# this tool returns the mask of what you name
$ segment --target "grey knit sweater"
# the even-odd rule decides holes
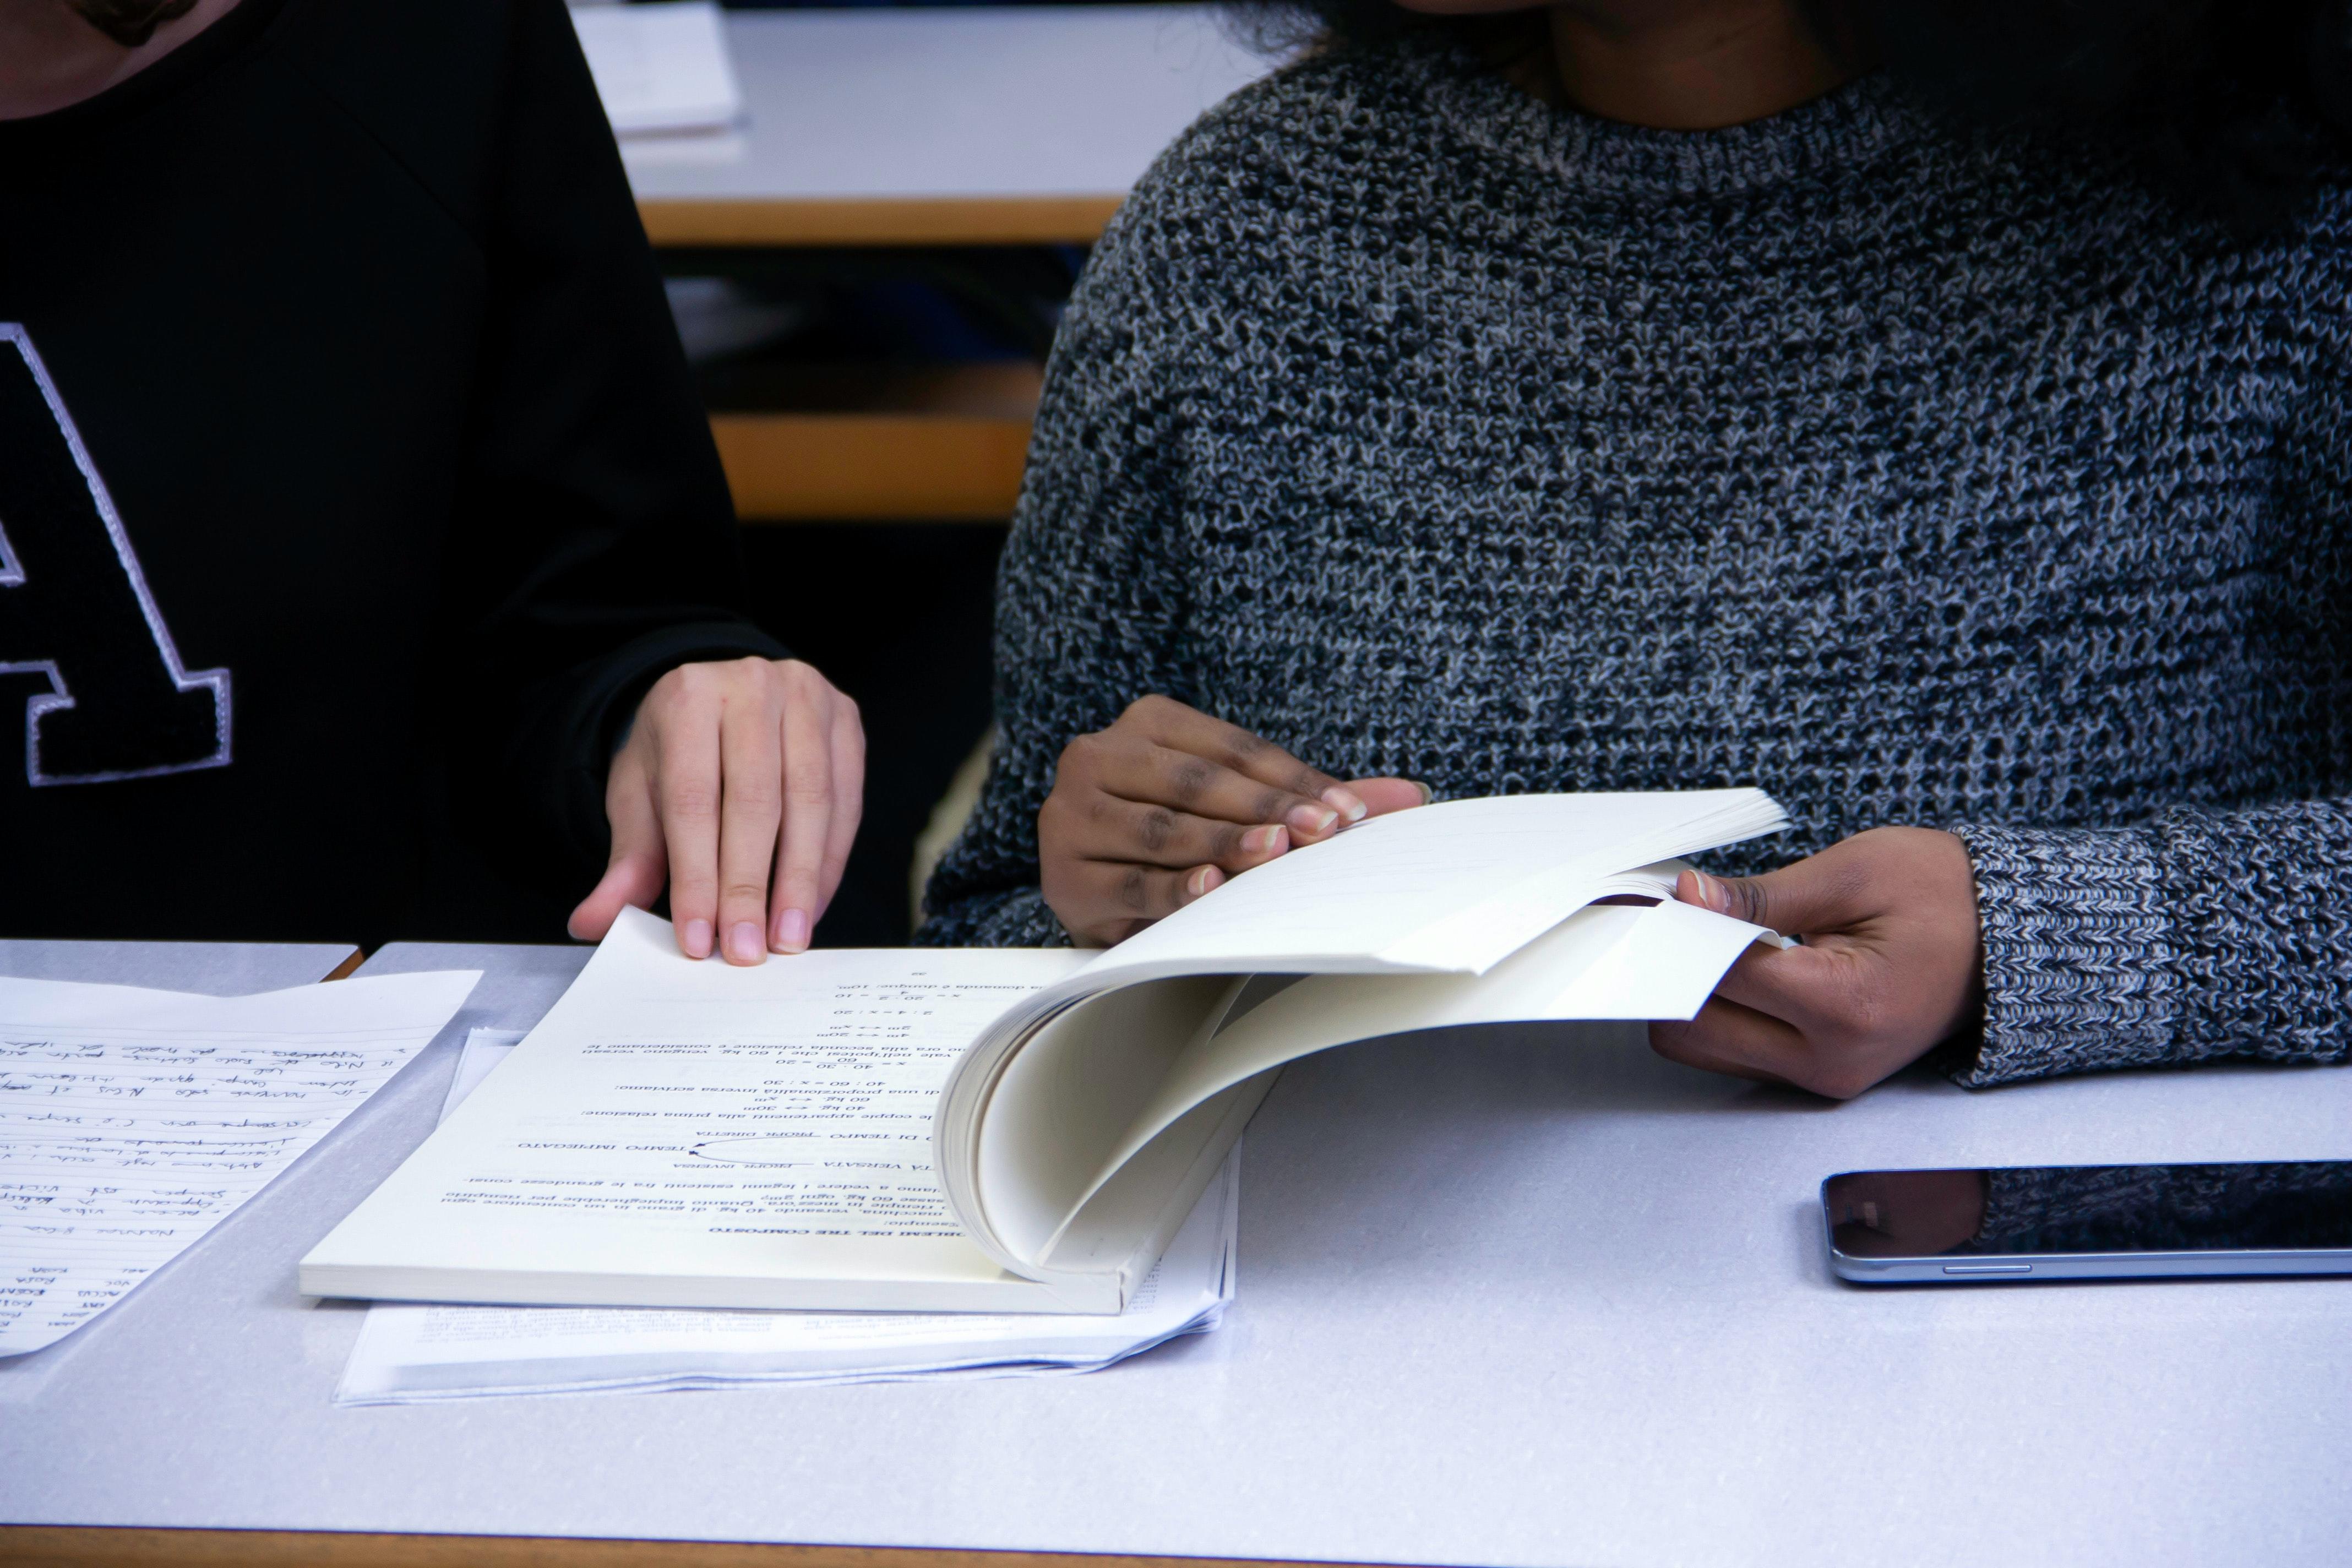
[[[2288,232],[2238,243],[2081,146],[1944,128],[1877,78],[1762,123],[1701,134],[1636,129],[1553,110],[1441,47],[1314,60],[1234,96],[1169,151],[1113,223],[1063,322],[999,594],[998,754],[981,807],[929,887],[933,943],[1066,941],[1037,890],[1035,820],[1063,743],[1157,691],[1234,721],[1338,775],[1407,774],[1449,797],[1514,792],[1762,786],[1789,807],[1795,831],[1713,858],[1723,871],[1754,872],[1882,823],[1954,826],[1974,857],[1986,954],[1987,1029],[1963,1082],[2218,1057],[2341,1060],[2352,1047],[2352,264],[2344,181],[2325,187]]]

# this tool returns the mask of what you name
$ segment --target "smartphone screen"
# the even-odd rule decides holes
[[[1823,1182],[1822,1195],[1832,1267],[1843,1278],[1867,1283],[2287,1273],[2352,1273],[2352,1161],[2300,1162],[1845,1172]]]

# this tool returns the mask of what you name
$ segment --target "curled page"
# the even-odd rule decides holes
[[[1650,907],[1589,906],[1483,975],[1307,976],[1291,984],[1230,1025],[1202,1031],[1176,1059],[1041,1250],[1040,1258],[1052,1258],[1073,1225],[1119,1172],[1196,1107],[1297,1058],[1353,1041],[1433,1028],[1486,1023],[1607,1020],[1688,1019],[1696,1016],[1730,965],[1750,943],[1772,935],[1766,929],[1670,900]]]
[[[940,1100],[933,1138],[943,1189],[968,1234],[1007,1270],[1045,1281],[1115,1270],[1130,1279],[1252,1110],[1272,1065],[1224,1071],[1246,1039],[1273,1037],[1307,1002],[1273,1013],[1234,1041],[1213,1046],[1242,976],[1281,973],[1318,975],[1325,1007],[1289,1055],[1428,1024],[1402,1022],[1409,982],[1440,982],[1426,1005],[1465,1007],[1500,965],[1547,939],[1581,954],[1597,933],[1645,932],[1633,947],[1595,949],[1585,991],[1548,999],[1529,1017],[1688,1016],[1758,927],[1706,927],[1729,946],[1690,999],[1705,963],[1633,963],[1685,930],[1671,909],[1645,927],[1629,914],[1561,931],[1571,916],[1614,894],[1669,900],[1678,858],[1780,828],[1786,816],[1762,791],[1740,790],[1504,797],[1435,805],[1377,818],[1241,876],[1000,1015],[960,1060]],[[1520,994],[1518,982],[1496,980],[1495,994]]]

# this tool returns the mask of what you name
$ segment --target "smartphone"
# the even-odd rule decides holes
[[[1821,1188],[1832,1268],[1843,1279],[1860,1283],[1951,1283],[2159,1277],[2352,1274],[2352,1160],[2304,1162],[1862,1171],[1832,1175]]]

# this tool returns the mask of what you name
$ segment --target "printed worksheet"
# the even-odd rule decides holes
[[[746,969],[682,959],[664,921],[627,910],[562,999],[433,1136],[301,1262],[303,1288],[314,1294],[504,1304],[587,1300],[603,1305],[966,1310],[1054,1310],[1047,1289],[1005,1274],[966,1237],[943,1198],[930,1151],[931,1122],[941,1080],[974,1034],[1006,1005],[1087,962],[1073,950],[821,950]]]
[[[232,998],[48,981],[0,979],[0,1356],[36,1351],[70,1333],[189,1247],[291,1164],[427,1045],[462,1005],[479,973],[464,971],[356,979]]]

